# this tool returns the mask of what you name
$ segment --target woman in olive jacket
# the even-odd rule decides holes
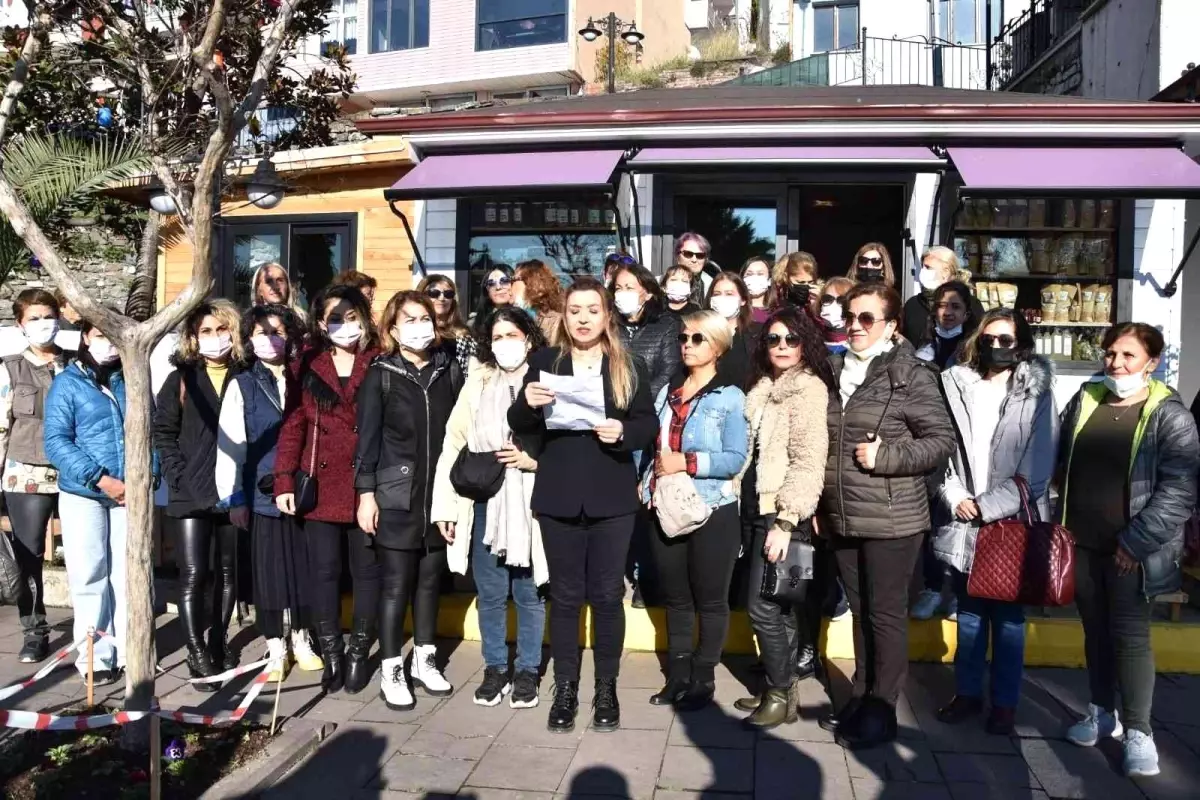
[[[907,599],[909,584],[922,541],[931,524],[925,475],[946,463],[957,443],[934,369],[917,359],[912,346],[897,334],[901,301],[894,289],[878,283],[858,285],[844,296],[849,349],[843,354],[830,356],[838,387],[830,392],[829,415],[830,450],[819,513],[820,533],[830,539],[854,617],[856,667],[851,701],[840,711],[821,720],[821,727],[836,732],[837,741],[847,747],[868,747],[894,740],[897,730],[895,707],[907,670]]]

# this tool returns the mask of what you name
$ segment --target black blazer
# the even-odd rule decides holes
[[[602,444],[593,432],[546,430],[543,409],[533,409],[526,403],[524,387],[509,411],[509,422],[514,434],[538,434],[543,442],[531,503],[533,513],[564,519],[574,519],[583,515],[591,519],[601,519],[634,513],[641,508],[633,454],[650,446],[658,432],[658,421],[650,392],[649,379],[643,366],[635,359],[637,386],[628,409],[623,411],[615,407],[609,375],[609,362],[606,356],[602,363],[606,417],[623,422],[623,439],[615,445]],[[544,348],[531,354],[525,385],[538,381],[541,372],[563,375],[573,375],[572,358],[567,354],[557,366],[558,348]]]
[[[763,326],[757,323],[750,323],[744,332],[740,328],[734,335],[731,348],[718,359],[717,372],[723,385],[736,386],[748,392],[748,383],[752,374],[754,354],[758,347],[760,338],[763,334]]]

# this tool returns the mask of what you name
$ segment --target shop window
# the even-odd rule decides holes
[[[860,35],[859,24],[859,0],[844,0],[840,2],[824,3],[813,7],[814,23],[814,52],[823,52],[857,47]]]
[[[340,272],[354,268],[356,224],[351,215],[276,216],[226,220],[220,224],[221,248],[220,292],[243,308],[251,304],[251,281],[256,270],[267,263],[279,263],[286,269],[301,306],[307,308],[311,298]]]
[[[342,46],[348,55],[356,55],[358,21],[357,14],[358,0],[333,0],[330,11],[326,17],[327,28],[322,39],[322,54],[327,55],[332,46]]]
[[[987,38],[987,0],[938,0],[937,17],[937,38],[947,41],[962,44],[985,43]],[[991,28],[991,35],[993,39],[998,35],[1004,19],[1003,0],[991,0],[992,19]]]
[[[1084,362],[1092,367],[1101,357],[1100,342],[1105,330],[1113,323],[1116,308],[1118,203],[1110,198],[1030,198],[966,198],[955,216],[955,248],[965,268],[970,271],[975,292],[984,308],[1007,307],[1021,311],[1034,327],[1037,353],[1058,361]]]
[[[477,0],[477,34],[476,49],[480,51],[563,43],[568,42],[568,0]]]
[[[371,0],[371,52],[376,53],[429,47],[430,0]]]

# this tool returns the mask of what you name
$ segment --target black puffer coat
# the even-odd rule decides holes
[[[822,531],[849,537],[874,538],[901,538],[929,531],[931,523],[925,476],[933,470],[944,466],[956,447],[955,433],[940,390],[936,368],[916,358],[912,345],[900,339],[892,350],[877,357],[870,365],[865,378],[844,408],[837,387],[831,390],[828,415],[830,444],[825,485],[819,509]],[[861,469],[854,457],[856,447],[877,432],[881,442],[874,471]],[[840,380],[845,355],[836,354],[829,357],[836,376]]]
[[[630,351],[641,358],[650,380],[650,394],[652,398],[656,397],[661,388],[666,385],[681,363],[681,348],[677,338],[681,328],[680,317],[663,310],[656,301],[652,300],[644,307],[642,317],[637,324],[619,320],[619,326],[623,341]]]

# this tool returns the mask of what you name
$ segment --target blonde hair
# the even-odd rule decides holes
[[[718,313],[711,310],[701,310],[683,316],[681,321],[684,329],[690,326],[703,335],[713,346],[719,358],[732,348],[733,335],[727,320]]]
[[[230,359],[232,363],[241,362],[245,359],[245,350],[241,335],[241,313],[231,301],[223,299],[217,299],[205,302],[190,313],[185,322],[182,334],[179,338],[176,351],[176,357],[179,362],[187,364],[199,363],[202,359],[199,351],[198,328],[205,317],[212,316],[229,329],[232,345]]]
[[[259,266],[252,275],[251,282],[251,305],[265,304],[265,300],[261,296],[261,285],[267,270],[274,268],[279,269],[283,274],[287,283],[287,295],[282,304],[290,308],[299,315],[302,321],[306,321],[308,316],[304,309],[297,303],[295,290],[287,270],[279,262],[269,262]]]
[[[840,290],[839,298],[847,293],[857,284],[851,279],[844,276],[836,276],[831,278],[822,286],[822,293],[829,293],[831,289],[835,289]]]
[[[804,251],[797,251],[785,255],[776,261],[772,274],[773,282],[779,286],[785,286],[789,284],[792,277],[798,276],[802,272],[807,273],[812,281],[818,280],[819,276],[818,266],[815,257]]]
[[[555,332],[554,341],[559,350],[555,363],[556,368],[570,351],[572,341],[568,326],[568,312],[571,296],[576,293],[595,292],[600,298],[606,317],[606,323],[602,332],[600,345],[609,362],[609,375],[615,406],[622,410],[628,410],[638,386],[638,377],[632,356],[625,347],[617,327],[617,316],[611,295],[599,280],[590,276],[583,276],[575,279],[564,293],[564,310]]]
[[[396,327],[402,308],[409,303],[421,306],[429,315],[434,324],[434,338],[426,350],[432,350],[442,345],[443,333],[437,323],[437,315],[431,299],[422,292],[415,290],[405,290],[396,293],[388,302],[382,315],[379,328],[380,352],[386,355],[394,355],[400,352],[401,346],[392,333],[392,329]]]
[[[940,266],[939,272],[943,282],[949,282],[957,279],[961,267],[961,263],[956,252],[950,248],[939,245],[927,248],[924,252],[921,259],[923,265],[926,258],[933,258]]]

